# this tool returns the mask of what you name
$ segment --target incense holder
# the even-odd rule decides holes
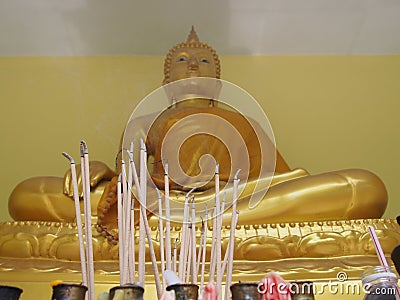
[[[0,285],[0,300],[17,300],[19,299],[21,294],[24,291],[21,289],[16,287],[10,286],[4,286]]]
[[[290,289],[291,293],[291,296],[292,300],[314,300],[313,283],[312,281],[295,281],[290,283],[291,287]]]
[[[85,300],[85,295],[88,289],[86,286],[77,284],[66,284],[62,283],[64,284],[59,284],[55,286],[53,286],[53,291],[51,300]]]
[[[232,295],[232,300],[239,300],[243,299],[250,300],[259,300],[261,299],[261,295],[258,288],[258,283],[252,283],[254,282],[248,283],[243,283],[239,282],[239,283],[232,284],[230,288]]]
[[[118,286],[111,288],[109,292],[109,300],[118,299],[141,300],[145,299],[143,298],[144,292],[144,288],[138,285],[131,284],[133,285],[127,284],[129,285]]]
[[[198,298],[198,292],[199,286],[194,284],[173,284],[175,285],[171,285],[167,286],[166,290],[169,291],[173,290],[175,293],[175,299],[178,300],[197,300]]]

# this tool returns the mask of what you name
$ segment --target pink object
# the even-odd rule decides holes
[[[378,258],[380,262],[381,266],[388,267],[388,264],[386,259],[382,248],[379,241],[375,230],[374,227],[370,226],[368,226],[368,230],[372,239],[375,249],[377,253]]]
[[[218,298],[218,291],[215,283],[213,282],[209,282],[205,287],[202,296],[202,300],[217,300]]]
[[[273,272],[269,272],[259,283],[259,291],[261,295],[261,300],[291,300],[291,296],[289,286],[289,284],[284,281],[278,274]]]
[[[175,294],[173,290],[171,291],[166,291],[161,295],[160,300],[175,300]]]

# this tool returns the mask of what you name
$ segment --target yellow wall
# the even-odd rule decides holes
[[[400,214],[400,187],[397,176],[400,172],[400,139],[398,135],[400,126],[399,110],[400,106],[400,55],[387,56],[272,56],[222,57],[222,78],[241,86],[260,102],[272,124],[279,149],[291,167],[304,167],[313,174],[345,168],[363,168],[373,171],[383,179],[389,192],[389,206],[384,216],[392,218]],[[112,166],[122,130],[137,102],[160,85],[162,78],[163,57],[0,57],[1,141],[0,220],[10,220],[7,210],[8,196],[15,185],[26,178],[41,175],[62,176],[69,166],[67,160],[60,155],[63,150],[79,159],[79,141],[84,138],[88,144],[91,159],[101,160]]]

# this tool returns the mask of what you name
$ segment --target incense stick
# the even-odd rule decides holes
[[[166,234],[165,238],[166,242],[165,244],[166,248],[166,267],[167,269],[171,269],[171,254],[172,256],[171,249],[170,222],[170,206],[169,191],[169,187],[168,166],[168,161],[166,161],[164,169],[164,189],[165,207],[166,229]]]
[[[125,283],[124,272],[123,273],[124,267],[124,254],[123,249],[124,249],[122,241],[123,241],[123,232],[124,234],[123,225],[123,221],[122,217],[123,213],[122,200],[122,191],[121,180],[122,174],[120,173],[118,177],[117,188],[117,202],[118,224],[118,229],[119,251],[119,258],[120,280],[120,285],[122,285]]]
[[[142,213],[140,214],[139,243],[138,269],[138,280],[141,285],[144,286],[145,270],[145,229],[144,218],[148,219]],[[145,188],[146,174],[146,155],[144,143],[141,138],[140,155],[140,171],[139,169],[140,177],[140,191],[139,195],[140,209],[142,212],[142,208],[145,204],[146,186]]]
[[[177,270],[177,265],[176,267],[177,261],[177,243],[178,239],[175,239],[173,252],[172,257],[172,267],[173,267],[172,269],[176,274]]]
[[[180,280],[184,280],[185,276],[184,273],[186,269],[186,263],[187,259],[186,255],[187,251],[186,252],[187,238],[187,230],[189,222],[188,223],[189,207],[189,196],[195,189],[196,188],[192,188],[186,195],[185,197],[184,210],[182,227],[181,234],[181,243],[179,257],[179,269],[178,276],[182,279]]]
[[[130,204],[128,201],[128,190],[127,185],[128,181],[126,173],[125,164],[124,160],[121,160],[122,184],[122,206],[123,210],[122,217],[123,218],[122,223],[123,229],[122,227],[123,238],[120,242],[120,245],[123,249],[123,272],[124,284],[126,284],[130,281],[129,266],[129,244],[130,212]]]
[[[135,236],[134,211],[134,201],[132,198],[133,176],[133,171],[131,162],[128,166],[127,193],[128,198],[127,205],[128,203],[127,212],[127,219],[129,220],[129,224],[127,221],[128,233],[127,243],[128,245],[128,262],[129,278],[129,282],[131,283],[135,282],[135,244],[134,238]],[[133,155],[134,145],[132,141],[130,144],[130,148],[127,152]]]
[[[204,220],[200,216],[201,220],[200,238],[199,243],[199,249],[197,253],[196,269],[197,277],[200,272],[200,268],[202,253],[202,248],[204,236]]]
[[[76,172],[76,167],[75,163],[73,159],[70,155],[65,152],[62,152],[62,155],[69,159],[72,179],[73,193],[75,208],[76,221],[78,234],[79,243],[80,257],[82,280],[83,285],[87,286],[88,282],[87,281],[87,274],[86,257],[84,243],[82,225],[80,205],[78,188]]]
[[[159,235],[160,251],[160,255],[161,271],[163,272],[165,269],[165,264],[164,249],[164,245],[163,226],[163,222],[162,215],[163,217],[162,210],[162,204],[161,195],[159,189],[156,188],[157,193],[158,197],[159,218],[158,222],[159,228]],[[165,281],[163,276],[162,284],[162,288],[164,291],[165,287]]]
[[[222,281],[224,274],[223,263],[221,263],[222,257],[222,248],[221,244],[222,238],[221,239],[223,213],[225,209],[226,195],[226,193],[224,192],[221,206],[218,218],[217,240],[217,242],[218,240],[220,245],[219,248],[219,270],[217,274],[219,274],[216,281],[217,285],[218,286],[222,288]]]
[[[225,252],[224,259],[222,266],[222,273],[224,274],[226,269],[229,262],[230,257],[229,254],[229,248],[231,244],[231,240],[235,240],[233,239],[235,238],[230,235],[228,242],[228,244],[227,248]],[[234,227],[236,228],[237,223],[238,221],[239,211],[236,211],[235,214],[232,214],[232,219],[233,219],[235,224]]]
[[[185,265],[185,270],[184,275],[185,273],[185,278],[184,282],[186,283],[190,283],[190,275],[192,263],[191,264],[192,252],[192,244],[193,244],[191,232],[191,224],[190,224],[187,229],[187,244],[185,248],[188,249],[188,255],[186,256]]]
[[[227,273],[226,278],[225,299],[228,300],[229,298],[230,293],[230,289],[229,289],[232,281],[233,263],[234,248],[235,236],[235,230],[238,218],[238,214],[236,211],[238,195],[238,187],[240,180],[239,178],[238,180],[238,175],[240,171],[240,168],[236,173],[234,177],[233,197],[232,206],[232,215],[230,233],[230,237],[228,249],[227,248],[228,254]],[[235,216],[234,218],[235,214],[236,212],[236,218]]]
[[[201,278],[200,291],[202,291],[204,286],[205,268],[206,248],[207,250],[206,244],[207,246],[207,240],[208,222],[208,218],[209,220],[208,213],[208,208],[206,205],[205,216],[205,225],[203,228],[204,232],[204,236],[202,250],[202,261],[201,274]]]
[[[193,284],[197,284],[197,273],[196,254],[196,214],[194,198],[193,196],[192,205],[192,224],[191,222],[192,228],[191,227],[192,239],[191,237],[192,244],[191,246],[192,250],[192,282]]]
[[[87,252],[88,275],[88,280],[89,300],[95,300],[94,289],[94,268],[93,253],[92,234],[91,211],[90,188],[89,165],[89,157],[87,143],[83,140],[81,140],[81,157],[83,157],[82,177],[82,181],[84,189],[84,194],[85,220],[86,238],[87,246],[86,244]]]
[[[134,207],[135,207],[134,203],[135,203],[134,199],[132,199],[131,206],[131,239],[131,244],[130,249],[131,257],[132,273],[133,283],[135,280],[135,222]],[[133,181],[136,187],[138,197],[139,199],[140,190],[139,181],[135,165],[133,158],[134,143],[132,141],[131,144],[130,151],[127,152],[129,157],[130,165],[132,172]],[[132,187],[131,191],[133,192],[133,184],[131,180]]]
[[[211,246],[211,252],[209,268],[210,268],[209,273],[209,282],[213,282],[214,280],[215,269],[216,259],[216,235],[217,219],[217,215],[216,200],[214,196],[214,200],[213,219],[212,233]]]
[[[130,256],[131,276],[131,281],[132,283],[135,282],[135,226],[134,207],[134,202],[133,198],[131,202],[130,219],[130,231],[131,229],[130,238],[130,243],[129,250]]]
[[[128,154],[132,170],[133,180],[137,190],[138,197],[139,199],[140,193],[140,184],[136,169],[136,167],[133,158],[133,154],[129,152],[128,153]]]
[[[222,224],[222,220],[223,212],[221,211],[220,200],[219,198],[220,194],[219,170],[219,164],[217,164],[216,167],[215,183],[216,187],[216,198],[217,216],[217,220],[216,225],[217,223],[216,234],[216,285],[218,290],[222,290],[222,279],[223,273],[222,275],[221,254],[221,238]],[[221,297],[219,292],[219,298]]]
[[[161,285],[160,280],[155,253],[153,244],[151,236],[150,228],[147,219],[145,206],[141,204],[140,208],[141,216],[143,217],[144,223],[145,233],[146,233],[149,246],[151,260],[154,273],[155,282],[157,293],[157,297],[160,298],[162,293]]]

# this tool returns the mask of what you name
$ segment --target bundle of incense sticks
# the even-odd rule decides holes
[[[222,217],[225,209],[225,193],[221,203],[220,199],[219,164],[215,168],[215,199],[213,215],[211,220],[207,206],[205,213],[205,219],[201,220],[200,237],[196,236],[198,231],[196,225],[200,224],[200,220],[196,220],[195,198],[191,195],[195,187],[186,194],[183,213],[183,223],[179,242],[181,242],[178,255],[177,239],[172,250],[171,242],[170,221],[168,160],[164,160],[164,201],[159,190],[157,189],[159,224],[158,222],[161,273],[165,270],[170,270],[177,273],[182,283],[198,284],[199,279],[201,292],[206,285],[206,257],[207,233],[209,222],[213,219],[213,227],[211,257],[208,281],[214,284],[218,291],[222,291],[222,280],[225,275],[227,284],[232,282],[232,273],[235,231],[239,213],[236,210],[237,194],[239,181],[237,177],[240,170],[235,174],[231,223],[230,236],[224,259],[222,259],[221,246]],[[120,274],[120,285],[137,282],[144,287],[145,283],[145,262],[146,236],[148,244],[158,298],[160,298],[165,290],[167,284],[164,276],[160,282],[157,262],[146,214],[147,172],[147,159],[145,143],[140,139],[140,163],[138,172],[133,159],[134,146],[132,141],[128,154],[130,162],[127,173],[125,162],[121,159],[121,173],[118,179],[118,215]],[[132,186],[136,187],[140,213],[137,270],[137,280],[135,272],[135,260],[134,251],[135,243],[134,239],[135,235],[134,216],[133,212],[135,203],[132,191]],[[225,292],[225,298],[229,299],[230,291],[228,286]],[[163,220],[165,215],[165,229]]]
[[[119,249],[120,285],[133,284],[136,282],[143,287],[145,283],[146,236],[148,243],[158,297],[162,295],[162,290],[155,253],[150,230],[146,214],[146,200],[147,180],[146,167],[147,160],[146,149],[143,140],[141,140],[140,151],[140,156],[139,177],[133,158],[134,144],[132,143],[128,152],[129,160],[128,172],[126,172],[126,166],[124,160],[121,160],[121,173],[118,178],[117,189]],[[132,191],[133,184],[136,188],[140,214],[139,223],[139,237],[137,271],[137,279],[135,272],[135,232],[134,207],[135,203]]]
[[[80,143],[81,167],[81,176],[83,196],[84,206],[84,224],[85,232],[83,234],[80,203],[79,198],[79,193],[75,162],[71,156],[65,152],[61,153],[70,160],[71,177],[73,190],[73,194],[75,206],[76,219],[79,243],[82,278],[82,284],[88,287],[88,292],[85,296],[85,299],[93,300],[95,299],[94,288],[94,268],[93,253],[92,234],[91,211],[90,189],[89,166],[89,157],[88,148],[86,142],[82,140]]]
[[[140,164],[139,177],[133,158],[134,142],[127,152],[129,157],[128,173],[124,160],[121,160],[121,173],[118,178],[117,189],[117,195],[119,242],[120,285],[138,282],[144,288],[146,236],[148,243],[158,297],[159,299],[167,287],[164,278],[161,286],[157,262],[146,213],[147,167],[147,158],[145,144],[141,139],[140,150]],[[163,208],[161,194],[157,189],[159,209],[159,231],[161,266],[162,272],[166,269],[176,271],[183,282],[197,284],[200,273],[200,289],[203,290],[205,285],[207,230],[210,219],[207,206],[205,214],[205,223],[202,219],[201,231],[198,248],[197,245],[196,214],[194,197],[189,197],[194,190],[187,192],[184,208],[183,224],[180,238],[179,261],[178,260],[178,239],[176,239],[172,250],[171,244],[170,221],[168,161],[164,166],[165,189],[164,198],[165,208]],[[89,166],[89,156],[87,144],[82,140],[80,144],[81,162],[81,172],[84,207],[84,223],[82,223],[79,196],[78,181],[74,159],[65,152],[61,153],[70,161],[72,183],[76,214],[82,274],[82,283],[89,288],[85,299],[94,300],[94,269],[92,235]],[[217,290],[221,291],[223,275],[227,269],[226,281],[231,283],[234,241],[234,231],[238,218],[236,208],[238,180],[236,173],[234,183],[234,194],[230,238],[223,262],[221,256],[221,239],[222,219],[225,203],[225,195],[221,205],[220,200],[218,165],[217,163],[215,174],[216,195],[213,216],[213,230],[209,280],[213,285],[216,281]],[[137,269],[138,278],[136,282],[135,239],[134,200],[132,192],[133,184],[136,187],[140,213],[139,228],[139,243]],[[163,224],[163,211],[165,211],[165,239]],[[229,296],[229,291],[224,294]]]
[[[185,199],[183,213],[183,222],[181,231],[179,255],[178,270],[172,264],[172,269],[166,269],[176,271],[181,283],[197,284],[200,276],[200,291],[202,294],[206,285],[206,278],[205,274],[206,268],[205,263],[206,257],[207,233],[208,225],[210,220],[207,206],[205,213],[205,223],[202,219],[201,224],[200,238],[197,235],[196,225],[200,223],[196,218],[195,200],[191,195],[195,189],[193,188],[185,195]],[[236,211],[236,206],[238,194],[238,186],[239,182],[238,175],[239,169],[235,175],[233,193],[231,226],[228,246],[222,261],[221,244],[222,218],[225,208],[226,198],[224,193],[222,203],[219,201],[220,197],[219,176],[219,165],[217,164],[215,170],[215,199],[213,215],[213,229],[211,245],[211,260],[209,263],[209,271],[208,282],[216,286],[216,291],[222,291],[222,283],[225,272],[226,282],[228,286],[225,292],[225,298],[230,300],[230,292],[229,287],[232,280],[233,259],[235,236],[235,229],[237,224],[239,212]],[[172,253],[172,259],[175,262],[177,255],[176,244]],[[162,224],[158,230],[163,231]],[[169,213],[166,205],[166,215]],[[166,256],[171,255],[167,251]],[[222,295],[217,296],[220,300]],[[160,247],[162,252],[164,250]]]
[[[161,284],[152,238],[146,214],[147,168],[147,157],[145,143],[140,139],[140,156],[139,177],[133,158],[134,145],[132,141],[127,153],[129,157],[128,168],[121,158],[121,172],[118,177],[117,194],[119,245],[120,285],[137,283],[144,287],[145,282],[146,236],[148,244],[158,298],[160,299],[167,285],[164,277]],[[200,276],[200,291],[202,292],[205,286],[207,233],[208,227],[211,220],[208,208],[206,206],[205,219],[201,219],[201,235],[197,237],[197,225],[200,221],[196,219],[195,199],[191,194],[195,189],[190,190],[185,197],[182,228],[180,240],[176,239],[173,248],[171,244],[170,219],[168,161],[165,159],[164,172],[164,208],[160,191],[157,188],[159,219],[160,262],[161,271],[170,270],[177,273],[182,283],[188,283],[197,284]],[[71,176],[75,207],[79,244],[82,275],[82,283],[89,288],[85,299],[94,300],[94,269],[92,235],[89,165],[89,154],[86,142],[83,139],[80,143],[81,165],[81,176],[84,207],[84,223],[82,223],[82,215],[80,205],[78,182],[75,163],[72,157],[65,152],[61,153],[70,160]],[[225,193],[221,204],[220,198],[219,165],[215,166],[215,200],[213,213],[213,226],[210,267],[208,281],[218,291],[222,291],[222,282],[226,269],[226,285],[225,298],[229,299],[230,292],[229,287],[232,280],[233,252],[235,239],[234,235],[239,213],[236,208],[238,185],[239,181],[237,177],[240,170],[235,174],[233,192],[231,227],[230,236],[227,249],[222,261],[221,244],[222,216],[225,209]],[[138,261],[135,260],[135,226],[133,186],[136,187],[140,213],[139,230]],[[178,241],[180,242],[179,255],[178,261]],[[163,219],[165,214],[165,236]],[[222,299],[220,294],[217,299]]]

